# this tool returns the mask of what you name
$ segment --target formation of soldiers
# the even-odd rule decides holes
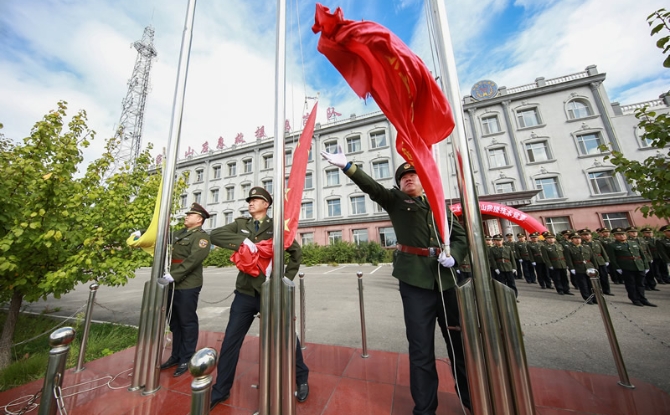
[[[587,228],[579,230],[566,229],[558,237],[550,232],[530,233],[528,242],[524,233],[518,233],[516,241],[513,234],[505,234],[505,241],[500,233],[486,238],[491,276],[514,290],[517,295],[516,280],[524,280],[529,284],[538,284],[541,289],[555,289],[558,295],[573,295],[571,287],[577,290],[587,304],[596,304],[591,281],[586,273],[590,267],[598,270],[600,283],[604,295],[613,296],[610,284],[624,284],[629,298],[634,305],[656,307],[645,297],[645,291],[659,291],[657,285],[670,284],[668,269],[670,262],[670,224],[658,229],[662,236],[656,237],[653,229],[647,227],[640,230],[634,227],[609,229],[600,227],[595,233]],[[457,270],[459,282],[471,277],[471,263],[467,259]],[[642,237],[637,236],[641,231]]]

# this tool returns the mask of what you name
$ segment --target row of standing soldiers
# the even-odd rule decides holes
[[[555,289],[559,295],[573,295],[570,289],[571,285],[579,290],[581,295],[588,304],[595,304],[590,278],[586,274],[588,268],[598,269],[600,283],[604,294],[612,296],[609,278],[616,284],[625,284],[629,299],[637,306],[655,306],[646,299],[645,290],[658,291],[657,285],[670,283],[668,268],[670,261],[670,224],[659,229],[665,236],[655,237],[652,228],[642,228],[643,237],[638,237],[638,231],[635,227],[610,229],[599,228],[595,237],[590,229],[562,231],[559,240],[551,232],[544,232],[541,240],[539,232],[530,234],[530,241],[526,241],[526,234],[519,233],[515,242],[512,234],[507,234],[505,242],[500,234],[486,238],[492,277],[514,290],[518,297],[515,279],[523,279],[530,284],[538,283],[542,289]],[[471,262],[467,261],[457,269],[459,281],[471,277]]]

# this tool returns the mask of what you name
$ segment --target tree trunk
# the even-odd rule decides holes
[[[0,338],[0,370],[4,370],[11,362],[11,352],[12,342],[19,313],[22,302],[23,295],[17,291],[15,291],[12,296],[9,309],[7,313],[7,317]]]

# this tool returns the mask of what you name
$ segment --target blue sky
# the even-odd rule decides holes
[[[86,155],[88,161],[100,155],[106,138],[112,135],[121,114],[121,106],[137,54],[130,44],[141,38],[145,25],[153,25],[158,58],[153,65],[144,123],[143,144],[154,143],[154,154],[167,144],[179,53],[187,0],[142,1],[118,0],[5,0],[0,3],[0,118],[5,136],[16,139],[27,136],[33,124],[63,99],[69,102],[71,114],[80,109],[88,111],[89,126],[99,134]],[[461,96],[469,94],[471,86],[480,79],[491,79],[501,86],[513,87],[530,83],[538,77],[552,78],[582,71],[593,63],[608,75],[604,85],[611,100],[627,104],[651,100],[670,88],[670,72],[662,67],[663,56],[655,46],[645,19],[652,11],[665,6],[662,0],[445,0],[456,58]],[[230,145],[239,131],[252,141],[256,128],[263,125],[268,136],[273,134],[274,91],[275,1],[198,0],[182,130],[180,156],[189,145],[198,153],[207,140],[212,147],[220,135]],[[320,95],[319,121],[326,123],[326,108],[332,106],[344,117],[378,110],[373,102],[360,100],[316,48],[318,37],[311,32],[316,2],[288,0],[287,115],[293,126],[301,125],[305,96]],[[371,20],[384,25],[406,42],[434,71],[423,0],[344,0],[322,3],[333,10],[340,5],[346,18]]]

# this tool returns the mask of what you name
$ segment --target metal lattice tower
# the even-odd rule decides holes
[[[114,156],[115,163],[110,170],[111,175],[127,162],[133,167],[141,147],[144,110],[149,87],[149,76],[153,59],[158,55],[153,44],[155,29],[151,26],[146,26],[141,41],[135,41],[132,45],[138,52],[132,75],[128,83],[128,92],[122,103],[122,112],[118,127],[115,133],[115,138],[121,140]]]

